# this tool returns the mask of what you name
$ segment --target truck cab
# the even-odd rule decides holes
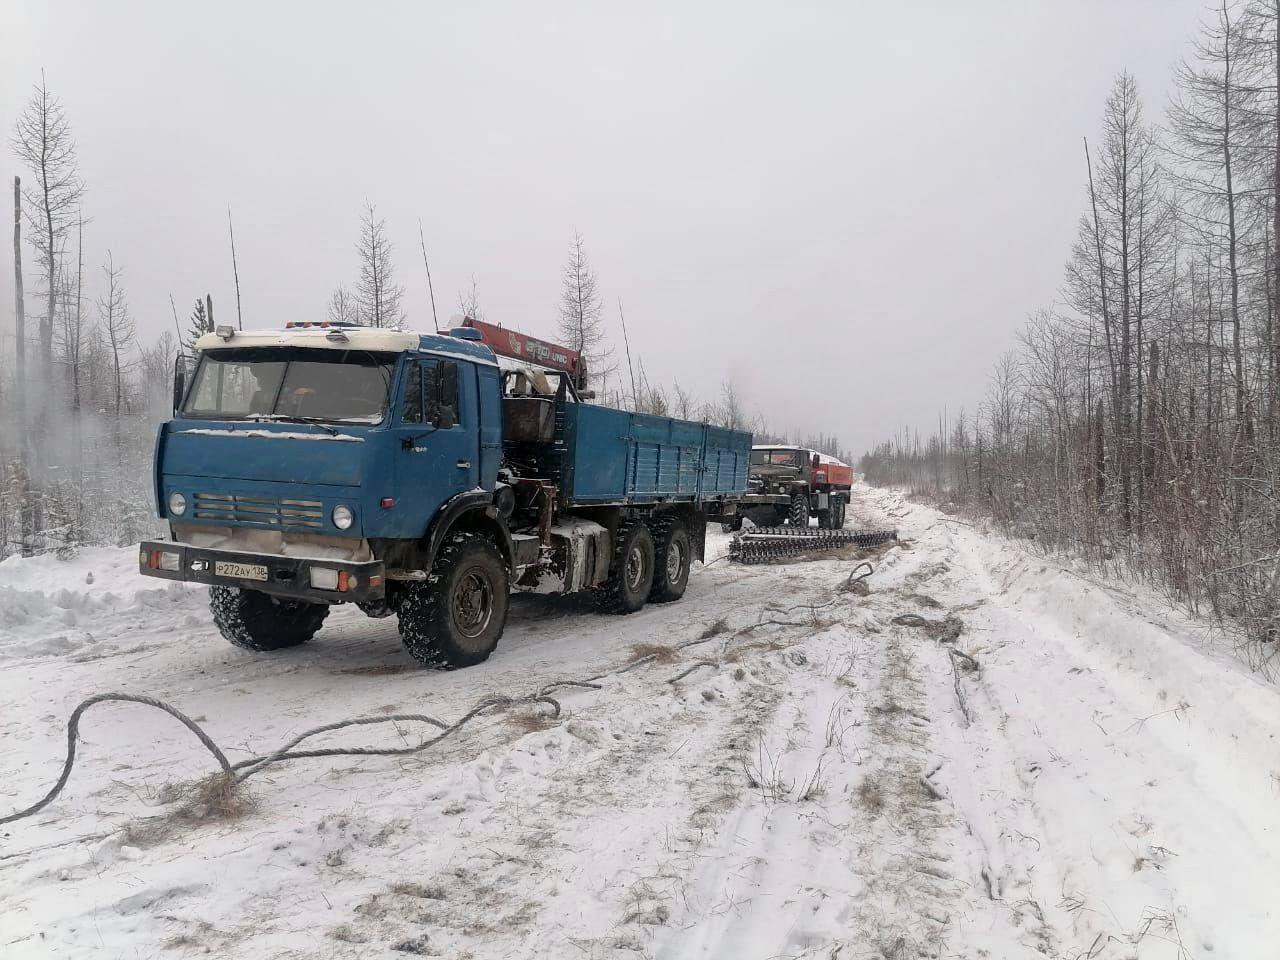
[[[192,374],[175,384],[175,414],[157,433],[154,480],[158,512],[169,524],[170,538],[140,545],[140,570],[144,575],[208,584],[215,623],[231,643],[260,652],[296,646],[316,634],[333,604],[355,603],[371,617],[397,615],[406,648],[424,664],[463,667],[487,658],[501,636],[511,589],[594,593],[609,609],[631,613],[649,600],[679,599],[693,559],[701,559],[707,510],[731,510],[746,488],[749,435],[676,420],[634,414],[583,403],[580,357],[523,335],[471,323],[445,336],[322,323],[296,323],[278,331],[240,332],[224,327],[199,339]],[[491,343],[508,354],[504,370]]]
[[[783,495],[788,499],[784,508],[776,509],[767,507],[759,509],[754,518],[763,526],[774,526],[785,521],[795,526],[807,527],[811,517],[816,516],[821,529],[837,529],[843,527],[852,484],[852,468],[838,459],[809,448],[784,445],[754,445],[751,454],[751,488],[755,493]]]

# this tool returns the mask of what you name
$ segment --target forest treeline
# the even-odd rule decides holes
[[[925,435],[903,433],[874,447],[860,461],[868,480],[904,486],[985,515],[1049,548],[1071,551],[1104,568],[1147,579],[1195,609],[1243,629],[1255,657],[1270,658],[1280,627],[1280,132],[1280,18],[1275,0],[1215,8],[1187,60],[1176,68],[1173,95],[1159,116],[1151,116],[1131,75],[1120,74],[1103,106],[1100,136],[1086,139],[1081,151],[1082,212],[1057,305],[1032,315],[1011,351],[998,359],[978,409],[945,420]]]
[[[109,251],[102,264],[85,264],[85,234],[96,228],[91,215],[92,193],[82,175],[69,113],[42,78],[9,135],[9,154],[19,172],[12,178],[15,297],[12,328],[0,332],[0,559],[12,554],[68,553],[85,544],[123,545],[160,532],[152,497],[151,460],[156,427],[171,414],[174,365],[191,355],[196,338],[222,324],[246,328],[241,298],[232,211],[227,212],[229,263],[235,282],[235,304],[216,304],[208,294],[169,295],[170,317],[148,319],[153,330],[160,321],[165,332],[144,343],[128,298],[128,268]],[[750,411],[732,381],[724,381],[715,397],[701,397],[677,383],[667,388],[649,378],[643,359],[629,350],[622,302],[617,304],[621,349],[607,331],[604,296],[580,235],[573,236],[563,270],[561,300],[548,310],[546,326],[562,344],[585,353],[600,402],[616,407],[707,421],[755,432],[762,440],[798,442],[849,459],[837,437],[772,431],[763,417]],[[381,327],[404,327],[406,294],[398,276],[385,218],[366,200],[360,217],[353,283],[339,285],[308,319],[328,319]],[[453,316],[485,317],[476,280],[458,296],[456,308],[438,312],[421,223],[421,250],[431,317],[414,325],[417,330],[448,326]]]

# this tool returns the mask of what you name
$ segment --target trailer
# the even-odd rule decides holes
[[[473,665],[489,658],[503,632],[512,590],[591,594],[608,612],[631,613],[649,603],[680,600],[693,562],[705,558],[705,525],[781,499],[748,492],[751,435],[706,424],[605,408],[588,402],[584,359],[573,351],[491,325],[470,321],[446,335],[428,335],[331,323],[291,323],[282,330],[244,333],[225,326],[199,339],[194,371],[175,376],[175,415],[158,430],[153,481],[159,515],[169,523],[170,537],[140,544],[139,567],[143,575],[209,585],[213,619],[226,640],[260,652],[297,646],[315,636],[333,604],[354,603],[372,617],[397,616],[404,645],[418,661],[445,669]]]

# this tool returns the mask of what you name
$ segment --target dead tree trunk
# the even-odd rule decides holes
[[[25,319],[21,246],[21,201],[20,176],[14,176],[14,232],[15,313],[16,357],[16,377],[15,406],[19,431],[24,433],[26,396],[25,333]]]

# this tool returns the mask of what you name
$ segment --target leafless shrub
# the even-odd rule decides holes
[[[390,891],[395,894],[418,899],[435,900],[443,900],[447,899],[445,888],[438,883],[428,884],[404,881],[392,884]]]
[[[798,795],[798,799],[803,802],[810,801],[825,795],[826,791],[826,785],[823,775],[823,763],[820,757],[813,772],[802,782]]]
[[[749,759],[743,760],[743,767],[750,787],[760,791],[761,799],[766,805],[778,803],[785,799],[795,787],[794,781],[787,782],[782,776],[779,767],[779,758],[775,757],[762,738],[757,741],[756,757],[754,762]]]
[[[342,924],[330,931],[330,937],[341,942],[353,944],[360,944],[367,943],[369,938],[350,924]]]
[[[522,733],[527,734],[543,731],[556,725],[558,721],[557,717],[544,711],[534,710],[517,710],[507,713],[504,717],[505,722],[514,727]]]
[[[856,794],[860,802],[869,813],[876,815],[882,813],[886,805],[885,793],[879,777],[866,777],[857,788]]]
[[[726,617],[722,617],[707,626],[700,634],[698,639],[703,640],[708,640],[724,633],[729,632],[730,628]]]
[[[676,662],[680,655],[677,649],[670,645],[646,642],[631,645],[630,652],[631,663],[650,658],[654,663],[669,664]]]
[[[198,823],[212,821],[233,821],[245,816],[255,808],[256,802],[245,784],[236,781],[234,774],[219,772],[192,783],[180,784],[167,784],[158,792],[157,799],[162,803],[181,802],[180,806],[170,815],[176,821],[186,823]]]

